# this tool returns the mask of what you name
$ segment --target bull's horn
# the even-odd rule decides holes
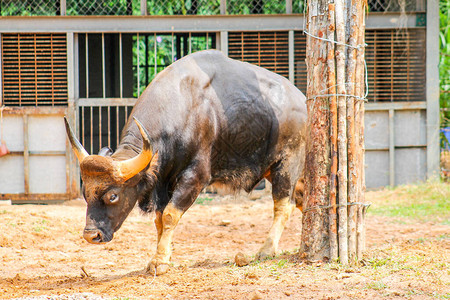
[[[65,116],[64,118],[66,131],[72,148],[80,163],[89,155],[87,152],[78,140],[73,133],[71,128]]]
[[[138,121],[134,116],[134,120],[138,127],[142,136],[143,140],[143,147],[141,152],[136,156],[130,159],[124,161],[118,162],[118,175],[126,181],[134,176],[143,170],[151,162],[153,155],[152,147],[151,147],[149,135],[148,133],[139,120]]]

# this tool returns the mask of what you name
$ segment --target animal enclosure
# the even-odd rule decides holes
[[[117,145],[121,129],[137,98],[156,73],[174,61],[189,53],[210,48],[219,49],[233,58],[259,65],[285,76],[306,94],[306,38],[304,32],[303,2],[287,1],[235,1],[192,1],[181,7],[168,1],[90,1],[78,6],[74,1],[39,1],[39,11],[33,1],[2,0],[1,7],[0,33],[1,37],[1,88],[3,111],[4,139],[12,153],[0,158],[0,198],[20,202],[58,200],[79,196],[79,176],[73,156],[62,147],[49,145],[43,135],[51,135],[54,129],[58,145],[66,143],[63,133],[62,117],[67,114],[80,139],[91,154],[106,146],[113,148]],[[366,186],[372,188],[416,182],[438,173],[439,162],[437,72],[433,62],[438,55],[437,45],[438,29],[436,25],[437,6],[432,0],[426,6],[422,0],[406,1],[405,14],[401,14],[401,6],[395,1],[369,1],[369,13],[366,22],[366,56],[369,94],[365,117],[366,139]],[[46,176],[41,176],[39,161],[44,159],[53,167],[46,169]],[[36,118],[47,124],[44,130],[33,122]],[[29,143],[34,139],[43,144],[35,147]],[[53,187],[49,182],[58,182]]]

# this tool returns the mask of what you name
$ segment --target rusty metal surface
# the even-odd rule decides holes
[[[287,78],[289,77],[289,56],[288,33],[287,31],[282,31],[260,32],[228,32],[228,56],[232,58],[247,62],[266,68]]]
[[[2,36],[2,66],[3,78],[2,82],[3,104],[9,106],[37,106],[44,105],[51,106],[67,104],[67,61],[66,34],[41,33],[4,33]]]
[[[384,101],[392,102],[397,101],[425,101],[426,82],[425,77],[425,35],[425,28],[407,29],[366,30],[366,35],[366,56],[368,72],[369,92],[368,99],[375,102]]]

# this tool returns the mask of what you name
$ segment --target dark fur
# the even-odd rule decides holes
[[[102,230],[116,231],[136,202],[145,213],[155,210],[162,212],[170,200],[178,210],[185,211],[191,206],[202,189],[209,184],[218,183],[250,192],[261,179],[266,178],[273,184],[273,195],[275,200],[290,196],[294,202],[294,189],[303,169],[306,122],[306,107],[304,95],[285,78],[259,67],[227,58],[220,51],[210,50],[195,53],[179,60],[160,73],[147,88],[137,102],[123,131],[117,151],[108,158],[112,160],[123,160],[136,156],[142,147],[142,137],[132,118],[137,118],[148,131],[153,149],[158,155],[157,164],[143,171],[123,184],[113,183],[105,178],[99,182],[99,174],[92,176],[82,168],[83,180],[87,190],[88,214],[92,219],[92,224],[104,223],[105,209],[111,224],[109,229],[103,226]],[[112,187],[126,204],[111,205],[100,197]],[[96,168],[106,170],[104,165]]]

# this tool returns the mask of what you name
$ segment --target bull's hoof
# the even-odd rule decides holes
[[[255,259],[261,261],[267,259],[272,258],[276,256],[276,251],[273,249],[262,249],[256,254]]]
[[[155,275],[157,276],[162,275],[168,272],[169,268],[169,265],[167,264],[157,264],[154,262],[150,262],[147,267],[146,272],[151,275]]]

